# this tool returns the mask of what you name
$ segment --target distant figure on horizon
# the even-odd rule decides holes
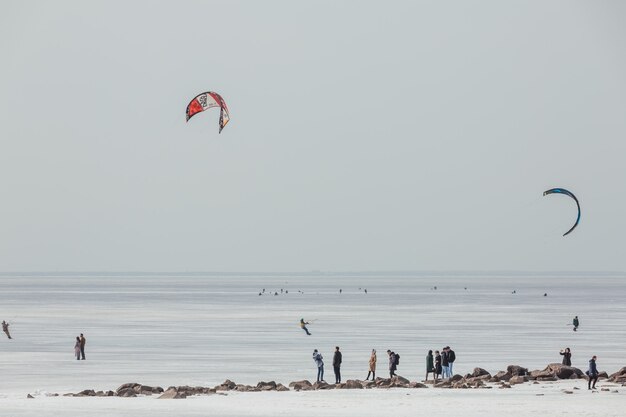
[[[442,358],[439,351],[437,349],[435,352],[435,367],[434,378],[436,382],[440,376],[442,376]]]
[[[598,373],[596,363],[597,356],[594,355],[589,361],[589,368],[586,373],[589,379],[588,380],[588,390],[595,389],[595,385],[598,379]],[[593,381],[593,386],[592,384]]]
[[[574,327],[573,326],[573,331],[577,331],[577,329],[579,326],[579,321],[578,316],[575,316],[572,323]]]
[[[80,335],[80,343],[81,359],[84,360],[85,360],[85,349],[86,339],[82,333]]]
[[[425,381],[429,380],[428,379],[428,375],[433,372],[433,378],[436,379],[435,374],[434,359],[432,350],[429,350],[426,357],[426,374]]]
[[[342,293],[342,289],[340,289],[339,291],[340,295]]]
[[[314,349],[313,354],[313,360],[314,360],[316,364],[318,369],[317,376],[317,382],[325,382],[323,378],[324,376],[324,367],[323,356],[319,353],[317,349]]]
[[[306,326],[306,325],[310,324],[309,322],[305,322],[303,318],[301,318],[300,323],[300,327],[305,331],[307,335],[311,335],[311,334]]]
[[[516,294],[516,290],[514,290],[513,289],[512,294]]]
[[[448,359],[448,376],[450,377],[454,376],[453,365],[456,359],[456,356],[454,351],[448,346],[446,347]]]
[[[77,336],[74,348],[74,352],[76,357],[76,360],[80,360],[81,348],[81,343],[80,338],[81,337]]]
[[[387,351],[389,358],[389,369],[390,377],[396,376],[395,372],[397,368],[398,362],[398,358],[396,354],[390,350],[387,350]]]
[[[449,368],[448,353],[446,347],[444,347],[441,352],[442,368],[442,378],[445,379],[449,377]]]
[[[340,368],[342,361],[342,354],[340,351],[340,347],[336,346],[333,358],[333,368],[335,376],[336,382],[335,380],[335,384],[337,384],[341,383],[341,379]]]
[[[547,297],[547,293],[543,293],[545,294],[542,296]]]
[[[571,367],[571,352],[569,347],[568,347],[564,349],[566,350],[561,350],[559,354],[563,356],[562,364]]]
[[[12,339],[12,338],[9,331],[9,323],[3,320],[2,323],[2,328],[3,332],[7,335],[8,339]]]
[[[372,374],[372,381],[376,380],[375,379],[376,364],[377,360],[376,351],[377,350],[373,349],[371,355],[369,359],[369,367],[368,374],[366,380],[370,380],[369,379],[370,374]]]
[[[364,289],[365,294],[367,294],[367,289]]]

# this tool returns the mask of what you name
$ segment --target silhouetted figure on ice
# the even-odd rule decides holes
[[[579,326],[579,321],[578,316],[575,316],[572,323],[573,325],[573,331],[577,331],[577,329]]]
[[[12,339],[12,338],[9,331],[9,323],[3,320],[2,323],[2,328],[3,332],[7,335],[8,339]]]

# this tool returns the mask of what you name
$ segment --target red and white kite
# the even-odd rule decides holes
[[[186,119],[187,121],[196,114],[214,107],[220,107],[221,110],[220,114],[219,125],[220,127],[219,134],[229,121],[229,112],[226,104],[222,97],[218,93],[212,92],[204,92],[195,97],[188,105],[186,111]]]

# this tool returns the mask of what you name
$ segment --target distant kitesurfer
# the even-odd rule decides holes
[[[9,331],[9,323],[3,320],[2,323],[2,328],[3,332],[7,335],[8,339],[12,339],[12,338]]]
[[[311,334],[306,326],[306,325],[310,324],[309,322],[305,322],[303,318],[301,318],[300,323],[300,327],[305,331],[307,335],[311,335]]]
[[[579,321],[578,316],[575,316],[572,323],[574,327],[573,326],[573,331],[577,331],[577,329],[579,326]]]

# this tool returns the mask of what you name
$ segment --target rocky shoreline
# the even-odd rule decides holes
[[[285,391],[306,391],[340,389],[354,389],[427,388],[431,386],[435,388],[450,389],[487,389],[498,388],[502,389],[511,388],[516,385],[527,383],[539,384],[544,381],[551,381],[585,379],[588,377],[580,369],[559,364],[549,364],[545,369],[531,371],[519,365],[509,365],[505,371],[500,371],[493,375],[484,369],[480,368],[475,368],[472,373],[462,376],[457,374],[446,380],[414,382],[400,376],[395,376],[391,378],[377,378],[373,381],[348,380],[339,384],[329,384],[325,382],[312,383],[308,380],[294,381],[285,386],[274,381],[260,382],[255,385],[244,385],[228,380],[214,387],[171,386],[166,389],[134,383],[123,384],[114,391],[96,391],[92,389],[83,390],[77,393],[55,394],[47,394],[51,396],[80,397],[123,397],[127,398],[157,395],[159,399],[183,399],[190,396],[209,395],[226,395],[230,391],[244,392]],[[609,375],[605,372],[599,373],[599,379],[626,387],[626,367],[622,367],[619,371]],[[564,393],[569,394],[574,392],[565,390]],[[26,398],[34,398],[30,393]],[[602,388],[604,392],[609,388]]]

